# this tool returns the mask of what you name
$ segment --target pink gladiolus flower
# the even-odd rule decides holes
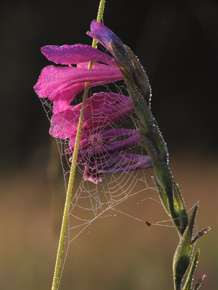
[[[113,93],[105,93],[103,92],[95,94],[87,100],[87,101],[83,124],[78,157],[78,164],[79,164],[85,167],[84,174],[84,179],[89,180],[96,183],[102,180],[101,175],[104,173],[119,172],[146,168],[151,167],[150,157],[133,154],[129,154],[125,153],[125,150],[136,147],[141,140],[141,138],[136,130],[126,129],[105,129],[126,117],[134,112],[130,97]],[[69,139],[69,147],[66,153],[70,154],[73,152],[77,130],[80,112],[81,108],[81,104],[69,107],[68,109],[54,115],[51,120],[50,134],[56,138]]]
[[[102,24],[92,20],[91,31],[87,34],[96,39],[113,55],[111,56],[89,46],[80,44],[75,45],[49,46],[42,47],[41,51],[49,60],[61,66],[57,66],[49,65],[44,68],[34,88],[40,98],[47,98],[53,102],[53,115],[51,118],[51,126],[49,132],[52,137],[69,140],[67,152],[70,156],[73,152],[81,108],[81,102],[73,107],[71,103],[77,94],[84,90],[85,83],[89,81],[89,87],[96,86],[124,79],[121,73],[116,65],[117,61],[110,46],[111,39],[120,45],[124,46],[116,35]],[[77,163],[84,167],[84,179],[97,183],[102,180],[102,174],[135,170],[139,170],[151,167],[151,162],[149,157],[128,153],[125,151],[137,146],[141,142],[141,138],[138,132],[132,129],[112,128],[116,122],[120,121],[135,112],[130,98],[124,95],[106,92],[101,92],[93,95],[87,100],[79,148]],[[94,63],[92,69],[88,69],[88,64],[91,60]]]
[[[110,56],[98,50],[86,45],[77,44],[77,45],[49,46],[42,47],[41,51],[49,60],[54,62],[57,64],[68,65],[77,64],[77,67],[67,66],[62,66],[58,67],[51,65],[44,68],[34,88],[40,98],[45,98],[47,97],[54,102],[53,112],[56,113],[66,109],[70,104],[78,93],[84,90],[85,82],[89,82],[89,87],[117,81],[123,79],[122,74],[116,66],[113,58]],[[93,61],[95,62],[92,69],[88,69],[88,61]]]
[[[113,93],[108,93],[103,92],[95,94],[87,100],[82,129],[84,134],[88,135],[96,130],[103,129],[108,126],[116,122],[121,120],[129,115],[134,111],[130,98],[126,96]],[[81,107],[81,103],[75,106],[69,106],[66,110],[53,115],[51,121],[50,134],[55,137],[64,139],[69,138],[74,140],[70,140],[70,146],[73,147],[77,130]]]

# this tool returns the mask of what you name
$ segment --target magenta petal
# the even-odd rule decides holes
[[[53,101],[53,113],[55,114],[59,113],[68,109],[70,104],[73,100],[76,95],[84,90],[85,84],[85,82],[78,82],[80,83],[76,83],[66,88],[56,95]],[[97,81],[95,82],[90,82],[89,84],[89,88],[94,87],[92,86],[97,86],[102,84],[102,82]]]
[[[51,120],[51,124],[49,132],[52,137],[64,139],[69,138],[75,129],[72,125],[70,121],[68,121],[68,119],[72,119],[70,110],[66,110],[65,112],[64,110],[64,114],[56,114],[52,116]]]
[[[77,94],[83,91],[85,86],[85,82],[81,83],[77,83],[67,87],[65,89],[61,90],[61,92],[56,95],[53,101],[53,114],[56,114],[62,111],[64,111],[68,109],[69,107],[69,105],[73,100]],[[97,84],[93,82],[92,83],[90,86],[91,87]]]
[[[100,129],[110,125],[124,118],[133,112],[133,108],[131,100],[128,96],[112,93],[107,93],[103,92],[101,93],[97,93],[90,97],[87,101],[84,117],[83,128],[83,133],[86,136],[90,135],[93,132]],[[75,142],[74,137],[77,129],[78,123],[81,108],[81,104],[71,107],[66,110],[56,114],[52,116],[51,123],[50,134],[55,137],[60,138],[67,138],[71,137],[70,142],[70,147],[73,147]]]
[[[34,88],[37,93],[39,97],[44,98],[48,97],[52,100],[56,94],[63,89],[71,84],[75,73],[75,68],[69,67],[57,67],[50,65],[52,66],[46,66],[46,67],[42,69],[40,76]]]
[[[74,98],[77,93],[83,88],[84,82],[89,81],[91,86],[117,81],[122,79],[123,77],[118,68],[114,66],[104,65],[103,64],[95,66],[91,70],[72,67],[62,67],[48,66],[43,69],[39,78],[34,88],[37,93],[42,99],[47,97],[51,100],[55,100],[56,96],[59,100],[61,94],[61,99],[63,100],[66,92],[66,103],[69,105]],[[79,89],[76,84],[83,83]],[[70,97],[70,89],[73,96]],[[56,111],[61,111],[57,109]]]
[[[45,46],[41,48],[41,53],[42,51],[43,55],[47,57],[47,59],[57,64],[61,64],[65,65],[76,64],[84,62],[94,61],[97,62],[101,62],[113,65],[115,65],[114,59],[110,56],[88,45],[77,44],[75,45],[51,46]]]

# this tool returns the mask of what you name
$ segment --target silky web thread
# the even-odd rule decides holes
[[[149,225],[172,227],[167,223],[171,220],[163,220],[155,222],[149,222],[135,216],[117,208],[122,202],[136,195],[143,193],[143,198],[137,204],[144,202],[146,200],[151,200],[160,205],[161,206],[160,202],[150,196],[145,197],[144,194],[148,188],[151,194],[151,190],[156,193],[156,188],[149,186],[146,180],[144,173],[138,173],[133,176],[133,172],[125,172],[125,179],[121,172],[119,176],[112,174],[112,178],[107,181],[107,177],[104,181],[106,185],[101,184],[95,185],[94,189],[89,183],[82,180],[74,195],[72,195],[77,165],[77,160],[80,140],[85,109],[89,91],[89,82],[86,81],[83,95],[81,111],[77,131],[74,150],[71,165],[66,197],[59,242],[53,281],[52,290],[57,290],[59,286],[67,254],[63,255],[65,240],[67,229],[70,231],[77,229],[81,229],[71,238],[69,234],[67,252],[70,244],[96,219],[120,214],[135,220],[136,221]],[[101,22],[106,1],[100,1],[99,9],[97,18],[97,22]],[[92,216],[85,218],[74,213],[74,208],[79,208],[87,213],[88,212],[92,212]],[[83,191],[87,192],[86,200],[90,200],[89,208],[80,203],[80,195]],[[81,222],[75,225],[69,226],[69,217]],[[114,84],[118,92],[122,94],[122,89],[126,89],[125,86],[121,87]],[[97,42],[94,38],[92,42],[92,47],[97,48]],[[135,190],[135,185],[140,182],[142,183],[139,190]],[[59,140],[58,142],[61,148],[66,144]],[[89,62],[88,68],[92,70],[93,63]],[[106,215],[108,211],[115,213]],[[106,85],[107,90],[110,92],[110,88]],[[101,199],[100,195],[103,195],[104,201]],[[62,155],[61,151],[59,147],[61,156]]]
[[[75,146],[73,154],[70,174],[68,183],[68,187],[66,197],[63,215],[60,235],[57,253],[54,273],[52,285],[52,290],[56,290],[58,288],[60,272],[61,266],[62,256],[65,240],[69,216],[69,209],[72,196],[73,187],[76,169],[77,160],[79,147],[79,144],[81,136],[82,126],[84,115],[87,97],[88,95],[89,86],[89,82],[86,82],[83,96],[82,105],[79,121],[78,126],[76,138],[75,142]],[[103,15],[106,0],[101,0],[99,6],[97,17],[97,22],[101,22]],[[92,43],[92,47],[95,48],[97,47],[97,41],[93,39]],[[89,62],[89,69],[92,69],[93,62]]]

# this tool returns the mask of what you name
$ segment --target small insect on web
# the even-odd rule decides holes
[[[149,188],[143,170],[153,167],[155,175],[155,183],[162,205],[178,232],[180,241],[174,256],[173,265],[173,274],[174,288],[179,289],[191,284],[198,259],[199,252],[197,252],[192,260],[193,244],[211,228],[202,229],[192,238],[198,206],[198,202],[194,206],[193,212],[189,218],[181,193],[177,184],[174,180],[169,164],[169,156],[167,146],[151,110],[151,91],[148,78],[140,62],[133,52],[109,29],[101,23],[103,10],[99,8],[98,21],[92,21],[90,29],[87,33],[93,40],[93,46],[79,45],[47,46],[42,48],[42,53],[51,61],[62,66],[49,65],[43,69],[34,88],[41,99],[47,98],[52,101],[52,105],[46,112],[53,114],[51,118],[50,135],[61,140],[59,150],[64,160],[62,164],[72,165],[63,171],[66,179],[69,175],[59,241],[52,285],[52,290],[57,290],[60,282],[70,245],[83,232],[97,219],[120,214],[141,222],[150,227],[151,223],[135,216],[125,202],[131,200],[133,204],[141,204],[133,198],[146,201],[145,192]],[[98,86],[115,82],[124,80],[129,94],[115,93],[109,89],[103,92],[90,93],[89,89]],[[84,90],[82,103],[72,104],[78,94]],[[127,120],[134,114],[133,120],[136,128],[129,127]],[[97,42],[101,43],[110,55],[97,49]],[[75,173],[78,166],[77,183],[75,187]],[[197,283],[195,287],[199,288],[202,282],[203,277]],[[64,239],[68,230],[68,241],[67,246]],[[166,221],[152,223],[152,225],[160,225]],[[184,264],[184,251],[188,262]],[[66,247],[66,253],[63,260],[64,246]],[[182,282],[186,276],[186,282]],[[144,147],[147,152],[143,152]],[[124,207],[120,208],[121,203]],[[44,103],[49,107],[48,103]]]
[[[136,132],[129,116],[118,118],[117,122],[111,123],[108,119],[108,112],[112,118],[111,107],[108,106],[111,94],[111,87],[105,86],[107,92],[103,94],[98,101],[99,107],[91,101],[95,94],[90,93],[90,97],[88,100],[87,105],[91,112],[90,124],[94,124],[98,129],[92,133],[91,128],[87,135],[84,133],[87,138],[83,139],[82,150],[80,150],[77,170],[76,187],[73,194],[70,211],[69,230],[69,241],[71,242],[95,220],[109,215],[113,216],[116,211],[120,214],[122,213],[119,207],[124,201],[133,196],[136,204],[140,200],[146,200],[150,188],[149,195],[153,189],[148,185],[144,170],[137,170],[134,167],[138,157],[146,153],[139,145],[135,146],[134,140]],[[66,185],[70,167],[70,162],[72,147],[69,151],[69,139],[63,140],[57,139]],[[115,101],[113,100],[114,107],[120,103],[119,94],[117,94]],[[116,163],[110,159],[112,151]],[[76,120],[76,113],[71,119]],[[129,138],[133,139],[130,145]],[[121,92],[121,87],[119,86],[119,93]],[[123,171],[124,165],[127,170]],[[90,122],[87,118],[85,122]],[[48,101],[44,105],[48,105]],[[114,86],[117,89],[116,83]],[[135,198],[138,195],[139,199]]]
[[[147,153],[139,145],[126,147],[127,138],[135,137],[132,133],[135,129],[131,119],[130,114],[124,117],[120,118],[115,122],[111,124],[107,119],[108,115],[108,104],[112,91],[117,90],[116,98],[113,102],[114,108],[125,98],[119,99],[121,92],[127,96],[124,86],[117,86],[115,82],[113,86],[103,85],[105,93],[98,102],[101,106],[96,106],[90,101],[95,94],[93,89],[90,90],[90,96],[87,101],[88,111],[90,108],[91,114],[90,123],[94,124],[98,129],[90,134],[84,136],[89,138],[83,139],[82,150],[80,150],[74,189],[70,207],[67,234],[67,239],[65,245],[65,255],[62,264],[62,274],[72,243],[83,233],[88,233],[91,225],[98,220],[123,216],[139,222],[143,225],[146,212],[145,201],[151,199],[151,195],[156,194],[156,190],[153,186],[153,183],[148,184],[148,177],[152,171],[146,170],[136,170],[134,167],[135,163],[134,159],[126,161],[127,157],[132,156],[142,156]],[[65,186],[67,186],[71,163],[72,150],[69,145],[70,139],[64,139],[57,138],[57,140],[65,182]],[[114,172],[110,172],[110,148],[116,157],[119,153],[119,158],[115,165],[112,161]],[[106,171],[99,176],[95,175],[91,170],[96,166],[93,156],[94,152],[97,157],[97,164],[99,171]],[[47,101],[42,104],[46,112],[52,112],[51,104]],[[75,120],[77,112],[75,112],[71,119],[66,121],[72,126],[71,120]],[[87,176],[84,175],[85,167],[88,163]],[[67,120],[61,115],[63,123]],[[122,171],[124,165],[128,170]],[[122,146],[122,148],[118,147],[120,141]],[[84,118],[88,125],[89,120]],[[89,179],[90,175],[94,180]],[[115,131],[119,133],[114,135]],[[75,102],[74,106],[78,105]],[[127,137],[126,132],[129,134]],[[115,144],[116,146],[110,147]]]
[[[131,117],[135,112],[131,99],[123,86],[117,86],[115,82],[123,80],[123,76],[118,67],[114,58],[89,46],[79,44],[71,46],[65,45],[61,47],[55,46],[47,46],[42,48],[43,54],[50,60],[56,63],[69,66],[48,66],[43,69],[37,83],[34,87],[42,101],[51,124],[49,132],[58,142],[66,184],[73,168],[77,168],[77,176],[72,197],[70,192],[70,205],[68,223],[68,247],[94,220],[116,214],[122,214],[144,223],[144,218],[137,218],[126,204],[123,208],[119,207],[131,199],[133,204],[139,203],[139,200],[146,200],[149,187],[143,170],[151,167],[151,159],[139,144],[143,142],[140,134],[134,127]],[[86,92],[87,81],[89,89],[89,96],[84,93],[88,98],[86,103],[82,124],[80,120],[80,112],[83,112],[83,103],[76,100],[79,93]],[[93,93],[93,87],[104,85],[107,89]],[[80,141],[76,142],[77,138],[77,130],[79,123],[81,132]],[[77,167],[75,158],[72,163],[74,152],[78,152]],[[92,69],[89,69],[88,62],[91,56],[93,64]],[[108,83],[115,84],[117,91],[112,90]],[[100,25],[100,29],[108,29],[93,21],[93,26]],[[109,32],[110,37],[119,42],[118,38]],[[109,47],[106,40],[107,50],[111,52]],[[78,145],[78,151],[74,148]],[[69,192],[67,189],[67,197]]]

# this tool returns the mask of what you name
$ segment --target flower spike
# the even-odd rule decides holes
[[[50,65],[44,68],[34,88],[40,98],[47,98],[53,102],[53,115],[51,118],[51,126],[49,132],[53,137],[64,139],[69,139],[69,148],[65,151],[71,155],[74,149],[80,113],[82,105],[81,103],[74,106],[70,105],[78,93],[85,89],[85,85],[88,81],[90,88],[96,86],[124,79],[123,72],[125,71],[131,80],[134,76],[134,67],[131,58],[125,46],[119,38],[109,29],[102,24],[94,20],[91,24],[91,32],[86,33],[95,39],[103,45],[111,55],[102,52],[90,46],[81,44],[60,46],[50,45],[42,47],[41,51],[46,58],[59,66]],[[136,147],[143,141],[139,134],[136,130],[124,129],[120,128],[114,129],[109,129],[109,127],[129,116],[135,112],[130,97],[118,94],[99,92],[93,95],[87,101],[82,128],[78,158],[78,164],[84,166],[84,179],[92,181],[96,183],[102,180],[102,174],[107,173],[128,171],[131,170],[141,170],[151,167],[151,162],[149,156],[142,156],[126,152],[124,151]],[[125,64],[120,62],[113,50],[113,43],[120,47],[127,60]],[[92,69],[89,69],[89,62],[93,62]],[[124,67],[123,71],[119,68]]]

